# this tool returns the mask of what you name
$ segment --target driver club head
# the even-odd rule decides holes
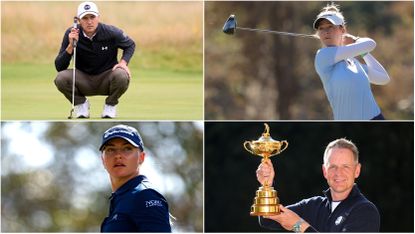
[[[223,32],[227,34],[232,35],[235,33],[237,25],[237,21],[236,20],[235,15],[231,14],[225,23],[223,27]]]

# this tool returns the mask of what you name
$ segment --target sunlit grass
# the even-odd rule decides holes
[[[175,71],[163,69],[140,69],[131,67],[133,78],[128,90],[121,98],[117,107],[118,119],[143,120],[203,120],[203,80],[201,71]],[[57,89],[53,82],[57,73],[52,65],[46,64],[41,65],[23,64],[2,64],[2,120],[65,120],[69,114],[71,105]],[[91,119],[100,119],[105,97],[101,96],[89,97],[91,105]]]

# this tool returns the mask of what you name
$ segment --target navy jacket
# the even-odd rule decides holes
[[[155,189],[151,188],[151,185],[145,176],[140,175],[127,182],[114,192],[110,198],[110,205],[109,216],[105,218],[101,226],[101,232],[171,232],[171,228],[169,220],[169,214],[167,200],[159,193]]]
[[[288,208],[296,213],[303,219],[311,225],[305,232],[379,232],[380,226],[380,216],[376,206],[372,203],[361,193],[356,184],[355,184],[348,197],[339,204],[333,212],[331,212],[331,204],[332,200],[330,190],[324,191],[324,197],[318,196],[303,200],[286,208]],[[260,226],[270,229],[279,230],[284,229],[275,221],[259,217]]]
[[[84,36],[81,27],[77,27],[80,29],[76,52],[76,68],[85,73],[91,75],[96,75],[113,68],[118,62],[117,59],[118,50],[119,48],[123,50],[122,58],[128,63],[133,55],[135,48],[135,42],[119,29],[113,26],[99,23],[97,29],[96,34],[93,38],[92,41]],[[72,27],[66,30],[59,53],[55,60],[55,66],[57,71],[59,72],[68,68],[73,54],[68,54],[66,51],[69,41],[68,36],[72,28]]]

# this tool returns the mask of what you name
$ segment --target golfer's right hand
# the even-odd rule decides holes
[[[347,45],[355,43],[357,41],[358,37],[355,36],[350,34],[344,34],[343,37],[343,45]]]
[[[74,40],[78,41],[79,37],[79,29],[75,28],[72,28],[71,31],[68,36],[69,40],[69,46],[72,47],[73,45]]]
[[[273,182],[275,174],[274,169],[272,163],[269,159],[262,161],[258,168],[256,172],[257,178],[258,181],[263,185],[266,183],[271,186]]]

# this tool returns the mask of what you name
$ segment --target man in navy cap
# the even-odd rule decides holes
[[[135,128],[125,125],[117,125],[107,130],[102,137],[102,143],[100,147],[102,162],[110,177],[112,189],[112,194],[110,198],[110,204],[109,215],[104,220],[101,226],[101,232],[171,232],[171,228],[169,220],[169,215],[168,204],[166,200],[160,193],[155,190],[144,175],[140,175],[139,169],[145,158],[144,145],[141,137]]]

